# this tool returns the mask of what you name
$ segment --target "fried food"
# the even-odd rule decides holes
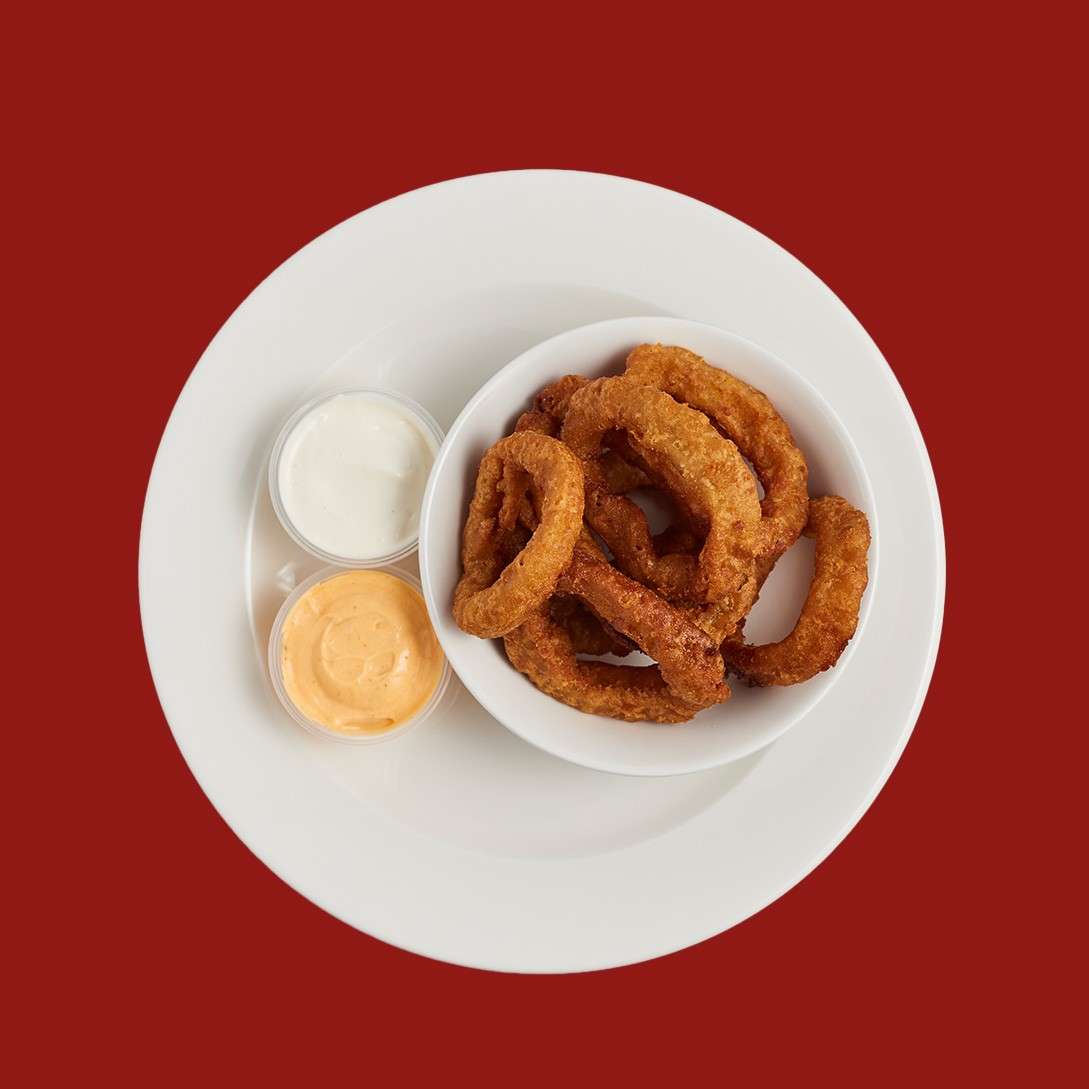
[[[557,588],[562,592],[573,594],[586,603],[593,612],[657,662],[663,679],[671,692],[685,703],[703,707],[729,699],[730,691],[723,681],[724,667],[718,644],[689,620],[682,612],[648,589],[609,565],[577,548],[571,563],[561,578]]]
[[[726,601],[737,619],[746,613],[756,593],[755,556],[761,551],[760,510],[755,484],[735,445],[716,431],[704,414],[679,403],[663,392],[622,377],[595,380],[578,390],[570,398],[560,438],[583,460],[587,496],[585,518],[612,551],[620,568],[672,598],[701,602]],[[658,558],[644,514],[628,499],[608,493],[596,461],[606,434],[615,429],[622,430],[636,455],[655,481],[673,494],[689,522],[706,534],[698,557],[680,555]]]
[[[653,537],[653,542],[656,553],[660,556],[671,554],[692,554],[697,552],[702,544],[702,539],[689,525],[682,521],[677,521]]]
[[[654,589],[669,600],[678,601],[698,599],[708,592],[699,581],[699,552],[702,545],[698,536],[692,533],[693,548],[687,549],[671,549],[667,546],[673,535],[669,533],[664,549],[652,534],[645,514],[635,502],[626,496],[614,495],[604,486],[597,466],[591,461],[583,466],[586,483],[586,519],[611,552],[618,567],[631,577]]]
[[[504,647],[510,663],[544,693],[584,713],[635,722],[679,723],[689,721],[700,708],[684,703],[669,690],[657,666],[629,666],[596,661],[584,662],[578,660],[569,634],[549,617],[547,607],[542,607],[525,623],[504,637]]]
[[[857,628],[861,599],[868,583],[867,556],[871,533],[866,516],[841,497],[831,496],[811,500],[805,535],[815,539],[815,569],[809,591],[795,627],[787,637],[775,643],[755,646],[727,641],[722,649],[731,670],[755,686],[790,685],[803,682],[834,665]]]
[[[675,607],[612,567],[585,528],[575,544],[572,561],[561,577],[549,605],[522,629],[508,634],[504,641],[510,660],[543,691],[582,710],[594,707],[613,708],[630,720],[683,721],[696,710],[727,699],[731,693],[724,680],[724,667],[717,641],[707,635]],[[660,662],[655,667],[634,667],[578,661],[575,655],[627,654],[637,647]],[[536,496],[531,488],[518,504],[518,525],[507,535],[508,544],[524,539],[536,522]]]
[[[535,494],[528,474],[507,461],[501,483],[504,493],[500,514],[499,545],[504,565],[511,563],[528,542],[539,523],[540,498]],[[633,644],[574,596],[558,593],[551,598],[549,609],[551,619],[566,630],[577,654],[595,656],[610,654],[623,658],[634,649]],[[575,546],[588,560],[604,564],[609,563],[584,525]]]
[[[570,562],[576,542],[583,527],[583,474],[579,459],[560,441],[528,430],[502,439],[491,447],[481,459],[475,490],[463,531],[462,554],[463,574],[455,590],[453,615],[461,629],[486,639],[504,635],[524,621],[552,595],[560,575]],[[504,466],[509,464],[526,473],[540,501],[539,522],[527,544],[510,563],[504,563],[502,529],[500,519],[504,496],[502,489]]]
[[[515,426],[515,432],[530,430],[553,436],[558,435],[572,395],[591,381],[579,375],[567,375],[540,390],[534,398],[534,408],[522,413]],[[621,495],[652,486],[647,474],[635,464],[636,457],[623,432],[613,431],[603,440],[607,444],[613,444],[613,448],[603,449],[598,461],[606,493]],[[654,551],[659,556],[675,553],[697,553],[703,540],[684,520],[682,515],[680,520],[652,538]],[[509,462],[504,468],[503,489],[505,497],[500,519],[502,525],[508,529],[517,519],[521,497],[528,489],[528,476]],[[617,521],[613,536],[627,540],[632,533],[640,533],[639,522],[646,523],[635,503],[618,505]],[[649,532],[620,546],[624,554],[637,551],[649,536]],[[678,577],[680,581],[690,578],[690,564],[686,564]],[[635,521],[635,525],[629,528],[626,521]]]
[[[764,394],[683,348],[644,344],[629,354],[625,375],[595,379],[570,374],[541,389],[509,435],[483,457],[462,541],[463,576],[455,592],[454,615],[461,628],[484,637],[502,636],[509,661],[541,691],[581,711],[629,721],[680,723],[731,695],[725,679],[730,672],[757,686],[796,684],[833,665],[854,633],[867,580],[868,521],[842,497],[807,498],[807,464],[783,419]],[[767,574],[803,529],[816,540],[816,566],[806,601],[793,632],[777,644],[745,645],[743,625]],[[644,512],[628,494],[647,487],[661,489],[676,508],[674,523],[653,536]],[[624,656],[642,650],[656,663],[642,667],[591,659]],[[765,488],[760,502],[755,479]]]
[[[701,411],[730,438],[751,463],[765,491],[761,505],[766,537],[765,552],[761,558],[764,578],[776,560],[798,537],[808,517],[807,463],[788,426],[765,394],[724,370],[712,366],[695,353],[679,347],[646,344],[636,348],[627,356],[625,375],[635,380],[663,390],[678,401]]]
[[[557,593],[550,599],[549,612],[551,620],[566,630],[576,654],[594,657],[609,655],[625,657],[635,649],[634,644],[593,613],[587,605],[576,597]]]
[[[505,530],[511,529],[518,521],[522,512],[524,500],[530,486],[530,476],[514,462],[509,461],[504,464],[500,488],[503,498],[499,516],[499,524]],[[533,432],[554,437],[558,435],[560,424],[556,419],[537,407],[522,414],[516,423],[514,433]],[[523,518],[523,524],[531,524]]]
[[[561,425],[566,416],[571,397],[581,389],[588,385],[591,380],[581,375],[569,374],[541,389],[535,397],[535,406]]]
[[[606,489],[613,494],[623,494],[651,484],[646,474],[635,462],[634,456],[622,432],[613,432],[605,437],[602,451],[598,459]],[[566,416],[571,397],[591,381],[581,375],[567,375],[540,390],[535,398],[535,409],[521,418],[517,429],[531,426],[542,430],[543,421],[547,420],[553,429],[546,433],[557,435]]]

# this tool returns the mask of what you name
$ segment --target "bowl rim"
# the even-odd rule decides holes
[[[879,566],[879,530],[872,484],[859,450],[842,419],[812,382],[770,350],[755,341],[708,322],[667,315],[635,315],[584,324],[538,342],[503,365],[468,400],[446,432],[431,471],[421,505],[418,560],[424,598],[449,667],[469,692],[495,720],[527,743],[551,755],[590,770],[641,777],[689,774],[720,767],[759,752],[794,728],[816,708],[842,676],[864,634],[875,596]],[[648,325],[675,330],[680,337],[685,329],[702,329],[761,355],[802,389],[828,420],[840,439],[863,492],[861,507],[869,520],[871,533],[868,586],[863,598],[855,633],[814,699],[781,727],[726,756],[696,761],[679,761],[655,769],[584,757],[561,746],[552,747],[508,721],[495,707],[485,686],[461,675],[444,637],[445,624],[436,620],[449,606],[436,598],[434,583],[435,576],[427,544],[438,485],[460,432],[481,403],[516,370],[530,366],[538,354],[569,340],[575,340],[605,329],[644,328]]]

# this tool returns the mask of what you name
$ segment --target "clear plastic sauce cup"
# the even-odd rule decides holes
[[[385,567],[413,553],[418,548],[418,513],[416,529],[411,536],[392,550],[373,555],[353,555],[331,551],[309,536],[292,518],[282,490],[281,468],[289,440],[295,431],[307,418],[338,398],[358,398],[393,409],[398,416],[410,418],[419,426],[421,436],[430,448],[431,464],[443,440],[443,432],[437,423],[425,409],[414,401],[397,392],[371,387],[355,387],[324,394],[305,403],[289,416],[279,431],[269,459],[268,484],[272,505],[281,524],[290,537],[306,551],[327,563],[347,568],[366,569]]]
[[[329,579],[347,574],[346,570],[329,567],[317,572],[299,584],[283,603],[273,623],[268,646],[268,666],[273,689],[287,712],[296,722],[310,733],[348,744],[373,744],[391,740],[418,726],[433,714],[440,705],[448,689],[452,672],[446,657],[442,654],[442,670],[436,686],[425,704],[411,717],[387,729],[370,733],[365,732],[353,733],[343,732],[310,718],[295,705],[288,693],[284,680],[282,642],[284,624],[294,605],[312,588]],[[422,587],[418,578],[402,570],[387,570],[382,573],[403,581],[422,595]]]

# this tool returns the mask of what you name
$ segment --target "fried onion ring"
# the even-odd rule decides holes
[[[545,694],[585,713],[634,722],[679,723],[689,721],[700,708],[684,703],[669,690],[657,665],[629,666],[597,661],[582,662],[577,659],[570,635],[550,618],[546,607],[535,612],[528,621],[504,637],[504,647],[511,664]]]
[[[610,548],[622,570],[679,600],[714,602],[726,601],[735,621],[747,612],[756,593],[755,557],[762,549],[759,502],[753,478],[733,443],[719,434],[702,413],[678,403],[666,393],[622,376],[590,382],[571,396],[560,438],[583,460],[587,496],[586,519]],[[681,555],[658,558],[644,514],[629,499],[609,494],[595,460],[606,434],[615,428],[624,431],[636,455],[654,479],[674,495],[694,527],[707,533],[698,557]]]
[[[681,347],[645,344],[634,349],[628,356],[625,374],[632,379],[665,391],[678,401],[704,412],[737,446],[743,456],[751,462],[765,492],[761,505],[767,543],[761,566],[764,578],[777,558],[797,539],[808,517],[807,464],[789,429],[769,399],[760,391],[722,369],[713,366],[694,353]]]
[[[717,640],[707,636],[679,610],[611,567],[585,527],[575,546],[571,563],[559,580],[554,598],[522,627],[504,637],[509,660],[541,690],[583,711],[635,721],[686,722],[697,710],[730,697]],[[622,657],[638,646],[661,664],[645,667],[578,661],[575,655],[612,653]],[[526,495],[520,504],[519,523],[507,541],[515,541],[535,524],[534,496]]]
[[[673,560],[667,556],[698,553],[703,540],[683,518],[652,538],[644,515],[636,503],[604,500],[597,504],[602,508],[597,519],[603,538],[617,557],[619,565],[631,576],[675,599],[689,593],[695,564],[688,558]],[[604,439],[605,448],[598,459],[604,493],[620,496],[653,485],[622,431],[612,431]],[[530,427],[555,435],[566,416],[571,397],[591,381],[583,376],[570,374],[543,388],[535,397],[535,409],[519,418],[518,429]],[[720,631],[725,614],[718,609],[708,631]],[[728,620],[724,627],[733,629]]]
[[[634,645],[610,625],[596,616],[588,606],[575,596],[555,594],[549,604],[550,618],[567,630],[576,654],[594,656],[611,654],[623,658],[634,650]],[[500,548],[504,564],[509,564],[525,546],[538,524],[539,497],[533,496],[529,475],[507,462],[504,466],[502,486],[504,490],[503,503],[500,514]],[[608,562],[584,524],[575,547],[588,559],[603,564]]]
[[[793,632],[776,643],[755,646],[727,640],[722,649],[730,670],[756,686],[784,686],[803,682],[834,665],[857,628],[861,599],[868,583],[867,556],[871,533],[866,515],[839,496],[812,499],[804,535],[815,538],[815,569],[808,594]]]
[[[535,397],[536,407],[522,414],[516,423],[515,432],[532,431],[551,436],[558,436],[572,392],[587,384],[589,380],[576,375],[569,375],[542,389]],[[605,491],[620,495],[649,484],[646,474],[613,450],[603,450],[598,462]],[[521,497],[527,492],[529,485],[528,475],[511,462],[505,465],[501,488],[505,496],[500,514],[500,525],[505,529],[511,528],[517,520]],[[616,441],[622,442],[622,436],[615,435]]]
[[[549,617],[567,631],[576,654],[594,657],[609,655],[624,657],[630,654],[635,648],[633,643],[596,615],[589,607],[575,596],[556,594],[551,599],[549,605]]]
[[[642,585],[627,577],[607,563],[596,559],[576,547],[572,562],[559,581],[560,592],[573,594],[586,603],[592,611],[657,662],[663,679],[672,693],[686,703],[703,706],[724,702],[731,693],[723,681],[724,669],[717,642],[689,621],[682,612]]]
[[[561,441],[527,430],[499,440],[481,459],[474,493],[463,531],[462,554],[463,574],[455,590],[453,615],[460,628],[483,638],[502,636],[523,622],[550,597],[563,570],[569,564],[583,524],[583,472],[578,458]],[[504,466],[509,463],[528,474],[540,502],[539,522],[527,544],[511,562],[504,564],[500,518],[504,495],[502,490]]]
[[[607,490],[614,494],[622,494],[650,484],[646,473],[634,463],[634,456],[622,433],[614,432],[606,437],[599,461]],[[539,391],[535,398],[535,410],[520,417],[517,429],[532,425],[541,430],[543,419],[550,421],[551,430],[546,433],[557,435],[566,416],[571,397],[590,382],[586,377],[572,374],[563,377]]]
[[[685,601],[701,595],[698,579],[698,554],[701,546],[693,534],[693,547],[689,549],[670,548],[668,544],[673,535],[666,536],[666,548],[652,535],[645,513],[635,502],[626,496],[612,494],[605,484],[596,463],[584,463],[586,486],[586,519],[612,553],[618,566],[629,576],[653,588],[671,601]]]

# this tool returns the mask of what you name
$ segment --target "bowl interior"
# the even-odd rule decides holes
[[[514,733],[554,755],[591,768],[627,774],[662,775],[702,770],[741,758],[770,743],[805,716],[847,668],[851,650],[860,637],[875,587],[877,532],[869,483],[853,443],[827,403],[798,373],[757,345],[714,327],[681,319],[649,317],[619,319],[581,327],[541,343],[509,363],[476,393],[450,429],[435,464],[423,502],[420,535],[420,566],[425,595],[440,642],[454,671],[479,702]],[[858,632],[837,666],[805,683],[787,688],[752,689],[732,680],[733,698],[680,726],[625,723],[580,713],[541,693],[506,661],[501,640],[485,641],[468,635],[455,626],[450,606],[459,575],[461,530],[482,452],[510,430],[539,388],[569,372],[593,377],[621,372],[627,352],[645,341],[683,345],[763,390],[777,406],[809,461],[811,495],[840,494],[867,513],[871,520],[870,584],[864,599]],[[745,627],[750,641],[772,641],[790,632],[804,598],[812,571],[812,545],[803,538],[779,561]]]

